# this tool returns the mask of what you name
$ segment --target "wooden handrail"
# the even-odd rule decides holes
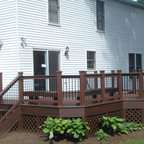
[[[13,81],[12,79],[12,81],[5,89],[0,92],[0,97],[1,97],[14,85],[20,78],[19,74]]]
[[[12,106],[4,116],[0,119],[0,123],[1,123],[11,114],[20,103],[20,99],[17,103]]]

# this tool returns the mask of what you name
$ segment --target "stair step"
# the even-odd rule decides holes
[[[9,110],[7,109],[0,109],[0,112],[7,112]]]

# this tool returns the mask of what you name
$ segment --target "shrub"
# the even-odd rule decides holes
[[[53,139],[55,134],[66,135],[71,136],[76,139],[80,141],[84,140],[83,139],[86,135],[86,131],[91,129],[88,127],[86,122],[82,122],[81,119],[77,118],[79,119],[74,119],[70,120],[70,119],[65,120],[61,118],[56,118],[48,117],[44,122],[45,123],[40,126],[40,128],[42,128],[43,133],[47,133],[49,135],[49,139]]]
[[[128,134],[130,132],[144,129],[144,124],[140,124],[142,123],[138,124],[133,122],[128,123],[124,123],[125,121],[125,119],[114,117],[105,117],[103,116],[100,120],[100,127],[101,129],[97,132],[96,133],[98,137],[98,140],[106,140],[108,135],[105,134],[109,134],[111,135],[118,134]]]
[[[70,124],[67,130],[67,133],[73,136],[73,138],[78,139],[80,141],[84,140],[83,139],[86,135],[86,131],[91,129],[89,128],[91,127],[87,126],[87,123],[86,122],[82,122],[81,119],[77,118],[79,119],[72,119],[71,126]]]
[[[120,134],[124,133],[127,134],[128,132],[125,128],[123,124],[123,123],[125,120],[125,119],[114,117],[104,117],[104,115],[101,119],[101,123],[102,127],[106,133],[107,133],[111,135],[113,135],[117,133]]]

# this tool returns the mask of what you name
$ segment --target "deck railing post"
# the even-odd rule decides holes
[[[0,73],[0,93],[2,90],[2,73]]]
[[[87,72],[83,71],[78,72],[80,73],[80,106],[84,106],[85,104],[85,96],[86,82],[86,75],[85,77],[86,73]]]
[[[62,72],[61,71],[57,71],[57,91],[58,99],[57,97],[58,101],[58,106],[63,106],[63,100],[62,87]]]
[[[100,71],[101,77],[101,96],[104,103],[105,101],[105,71]]]
[[[133,94],[136,94],[136,76],[134,74],[132,77],[132,90]],[[133,74],[137,71],[133,70]]]
[[[114,87],[114,75],[115,71],[113,69],[111,72],[112,76],[111,74],[112,86],[113,89]]]
[[[23,72],[19,72],[18,75],[20,76],[19,83],[19,98],[22,104],[23,102]]]
[[[122,88],[122,72],[123,71],[119,70],[116,72],[119,74],[118,79],[118,87],[120,98],[121,100],[122,98],[122,93],[123,95]]]
[[[2,90],[2,73],[0,73],[0,93]],[[0,97],[0,103],[2,103],[2,97]]]
[[[139,74],[139,99],[142,99],[143,97],[143,71],[142,70],[138,70]]]
[[[98,79],[96,75],[95,78],[95,84],[94,82],[95,86],[95,89],[99,88],[98,87]],[[94,71],[94,74],[97,74],[97,71]]]

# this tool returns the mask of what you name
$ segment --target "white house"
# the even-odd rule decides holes
[[[4,84],[6,85],[16,76],[18,71],[23,71],[25,75],[44,74],[51,75],[55,73],[55,71],[59,70],[63,71],[63,74],[77,74],[81,70],[91,71],[100,70],[105,70],[108,72],[111,70],[122,70],[127,73],[133,69],[144,68],[144,64],[143,60],[144,56],[144,6],[138,4],[129,0],[0,0],[0,39],[3,44],[0,50],[0,71],[3,72],[4,78]]]

